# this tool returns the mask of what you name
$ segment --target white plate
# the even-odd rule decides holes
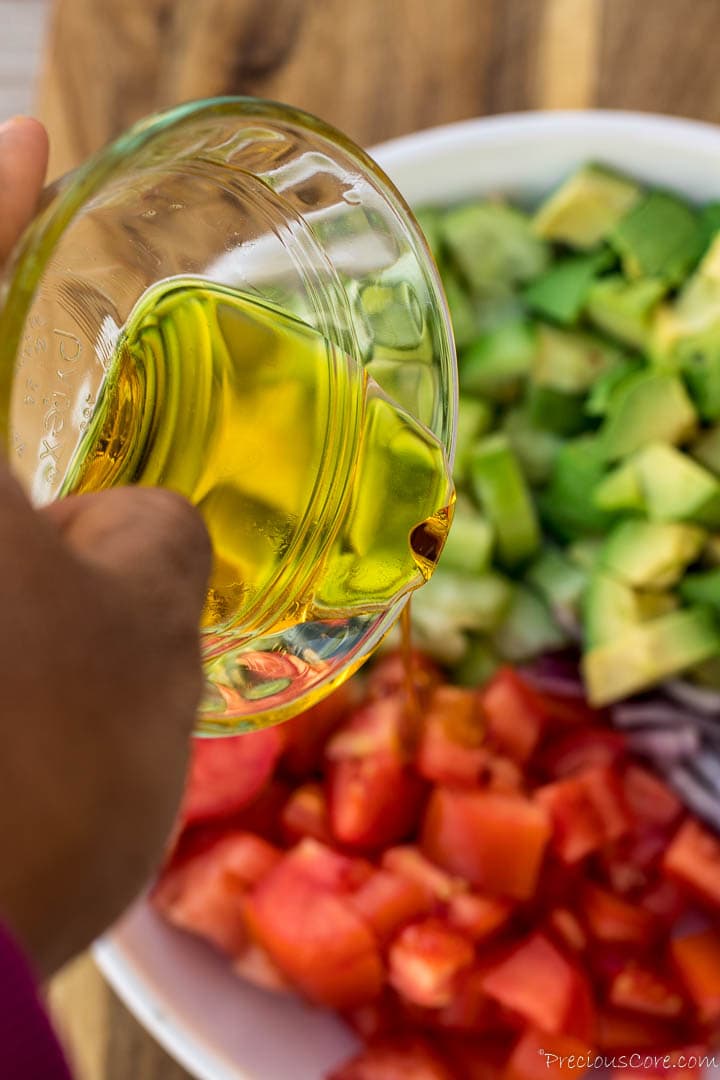
[[[237,979],[219,955],[163,925],[143,901],[96,948],[97,962],[118,994],[153,1036],[188,1070],[202,1080],[321,1080],[332,1066],[346,1058],[355,1044],[353,1038],[331,1015],[258,991]],[[684,120],[617,112],[580,112],[572,113],[530,113],[474,120],[416,133],[379,146],[372,152],[412,205],[442,203],[499,191],[514,199],[531,200],[547,190],[576,165],[591,159],[614,165],[657,185],[665,185],[698,200],[720,199],[720,128]]]

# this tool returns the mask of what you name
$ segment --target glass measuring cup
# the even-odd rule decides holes
[[[437,273],[410,211],[379,168],[344,136],[308,115],[282,105],[245,98],[224,98],[185,105],[141,122],[74,173],[47,190],[40,212],[17,249],[0,295],[0,422],[12,465],[39,506],[65,493],[75,458],[102,398],[118,337],[147,290],[168,279],[193,280],[237,290],[312,327],[342,355],[362,364],[384,393],[437,437],[451,465],[456,411],[456,367],[448,317]],[[247,730],[291,716],[326,694],[361,664],[396,619],[419,578],[384,602],[332,617],[305,619],[274,632],[246,634],[233,618],[206,626],[202,636],[207,686],[198,729],[207,734]],[[282,599],[292,607],[292,587],[286,580]],[[298,536],[313,535],[305,519],[298,523]],[[300,558],[311,562],[319,553],[310,546]],[[342,407],[331,400],[328,411]]]

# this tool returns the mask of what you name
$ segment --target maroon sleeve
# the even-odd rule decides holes
[[[0,1076],[5,1080],[72,1080],[59,1044],[41,1001],[36,980],[26,958],[9,934],[0,927]]]

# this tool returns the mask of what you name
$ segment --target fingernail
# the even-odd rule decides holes
[[[21,114],[17,114],[0,123],[0,137],[6,134],[17,125],[25,121],[29,118]]]

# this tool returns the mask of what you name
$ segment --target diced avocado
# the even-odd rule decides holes
[[[575,541],[566,548],[567,553],[572,562],[588,573],[592,572],[599,564],[604,544],[604,540],[597,538],[588,537]]]
[[[517,459],[506,436],[497,434],[485,438],[475,447],[469,465],[471,484],[495,531],[499,559],[505,566],[514,567],[528,559],[539,547],[540,531],[532,498]]]
[[[700,686],[706,687],[714,690],[720,689],[720,656],[713,656],[708,659],[690,668],[684,673],[684,677]]]
[[[698,557],[706,537],[705,531],[698,527],[686,524],[651,522],[631,519],[619,523],[611,532],[605,544],[601,557],[602,566],[631,587],[658,590],[663,590],[675,584],[682,575],[686,567]]]
[[[474,444],[476,440],[491,429],[493,423],[494,415],[491,405],[481,398],[472,398],[461,395],[459,402],[456,436],[456,459],[467,454]]]
[[[696,430],[697,416],[680,378],[662,371],[642,370],[627,379],[614,395],[601,432],[601,440],[607,461],[615,461],[628,455],[651,442],[661,441],[676,444],[689,440]]]
[[[461,354],[459,361],[459,378],[461,391],[465,394],[478,394],[500,402],[508,402],[516,398],[531,368],[536,346],[533,326],[525,320],[506,324],[483,334]]]
[[[715,534],[708,537],[703,548],[700,561],[705,566],[716,567],[720,567],[720,535]]]
[[[690,452],[695,459],[716,474],[720,474],[720,423],[704,431],[690,446]]]
[[[594,648],[606,642],[614,640],[642,621],[638,605],[636,593],[630,586],[605,570],[599,569],[592,573],[584,598],[583,607],[583,630],[587,648]]]
[[[474,688],[483,686],[495,673],[502,662],[492,645],[483,637],[469,635],[467,647],[464,657],[454,669],[453,674],[453,682],[459,685]]]
[[[594,417],[603,417],[608,411],[616,394],[621,394],[625,385],[632,376],[645,367],[644,361],[637,357],[620,355],[617,360],[597,377],[590,390],[585,406],[585,410],[588,415]]]
[[[621,258],[623,269],[628,279],[661,278],[673,286],[681,283],[701,255],[703,246],[703,233],[699,216],[689,205],[670,193],[654,189],[634,205],[618,223],[608,238]]]
[[[566,330],[539,323],[536,332],[536,345],[533,353],[531,374],[534,383],[571,394],[579,394],[587,392],[603,374],[610,370],[618,361],[620,354],[616,347],[590,334]]]
[[[648,516],[655,521],[687,521],[710,527],[720,527],[720,484],[713,474],[684,453],[664,443],[654,443],[643,448],[631,460],[637,470]]]
[[[538,502],[542,519],[551,532],[561,539],[571,541],[584,536],[606,533],[616,517],[596,506],[594,499],[594,490],[605,472],[604,450],[597,437],[589,435],[566,441],[557,456],[549,484],[539,495]]]
[[[567,627],[576,621],[580,607],[580,602],[588,580],[587,572],[558,548],[547,546],[529,568],[526,577],[527,582],[537,591],[545,602],[557,623],[562,627]]]
[[[458,496],[451,529],[441,555],[441,566],[445,569],[454,569],[468,573],[480,573],[488,568],[491,560],[493,543],[493,535],[491,527],[481,514],[466,497]]]
[[[645,621],[659,617],[676,610],[681,606],[678,596],[672,592],[636,591],[636,597],[638,609],[641,620]]]
[[[679,586],[679,594],[687,604],[706,604],[712,607],[715,611],[720,612],[720,567],[708,571],[696,572],[685,575]]]
[[[509,581],[497,573],[470,574],[446,569],[440,566],[426,585],[413,595],[412,612],[413,626],[419,648],[425,648],[441,661],[452,664],[459,662],[465,654],[467,643],[466,632],[489,632],[499,624],[509,606],[514,589]]]
[[[601,330],[621,342],[640,349],[646,348],[650,339],[652,328],[652,316],[657,305],[667,289],[665,283],[659,279],[643,278],[636,281],[628,281],[621,275],[612,275],[596,281],[588,291],[586,308],[588,317]]]
[[[547,652],[559,649],[567,645],[568,641],[566,634],[560,629],[542,599],[530,588],[517,583],[509,607],[501,623],[492,635],[492,642],[500,656],[508,662],[521,662]]]
[[[671,677],[717,654],[720,649],[720,636],[709,608],[691,607],[642,623],[610,641],[589,650],[582,659],[582,669],[590,703],[596,706],[604,706],[646,689],[657,682]]]
[[[471,298],[463,287],[454,271],[449,268],[444,268],[442,272],[442,279],[456,345],[457,349],[461,349],[473,342],[479,331],[478,318]]]
[[[635,512],[641,512],[645,506],[645,498],[640,478],[640,474],[633,457],[620,465],[605,476],[598,484],[595,490],[595,502],[597,506],[606,511],[618,513],[622,511]]]
[[[612,256],[607,248],[597,252],[567,257],[554,263],[525,289],[523,295],[528,306],[535,314],[567,326],[574,325],[579,318],[598,275],[603,270],[612,262]]]
[[[601,166],[592,164],[585,166],[566,180],[539,208],[533,221],[533,227],[538,235],[555,242],[565,243],[572,247],[585,250],[595,247],[605,239],[642,196],[642,189],[633,181]]]
[[[720,232],[720,202],[716,201],[705,205],[700,211],[700,219],[706,248],[710,244],[718,232]]]
[[[553,467],[563,441],[556,435],[532,424],[527,408],[517,406],[506,413],[502,427],[519,461],[524,474],[532,486],[546,484],[552,472]]]
[[[567,437],[578,434],[587,426],[584,408],[584,397],[579,394],[568,393],[550,386],[531,382],[528,388],[526,399],[526,407],[531,423],[537,428],[559,436]]]
[[[549,260],[548,246],[531,230],[529,218],[519,210],[501,203],[481,202],[457,207],[447,211],[442,220],[442,237],[447,249],[473,293],[481,296],[510,290],[518,284],[532,280],[543,271]]]
[[[437,207],[426,207],[415,210],[415,218],[422,231],[435,262],[439,264],[442,246],[442,219],[444,211]]]

